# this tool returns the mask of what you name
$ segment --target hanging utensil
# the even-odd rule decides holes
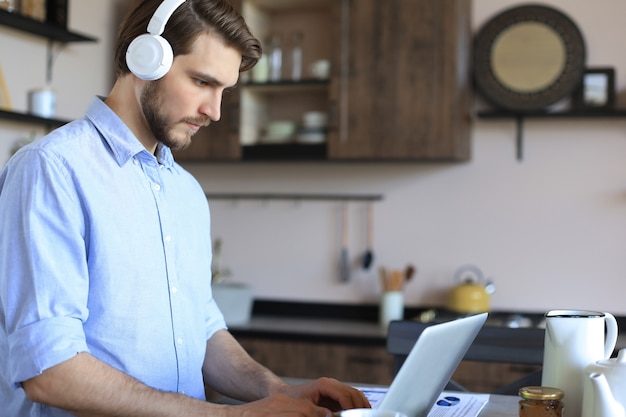
[[[371,202],[367,204],[366,213],[366,229],[367,245],[366,250],[363,256],[362,262],[362,266],[365,270],[369,269],[373,262],[373,207]]]
[[[407,283],[412,280],[416,272],[416,268],[411,264],[410,264],[406,267],[405,272],[405,280]]]
[[[348,250],[348,204],[344,203],[342,207],[341,220],[341,242],[340,265],[340,281],[344,283],[349,282],[350,278],[350,268]]]

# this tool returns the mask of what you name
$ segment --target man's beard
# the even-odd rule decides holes
[[[147,123],[157,141],[167,146],[172,149],[177,150],[187,148],[191,143],[191,134],[183,140],[175,138],[172,133],[173,125],[160,110],[164,107],[160,93],[160,80],[150,82],[146,83],[140,98],[140,103]],[[209,121],[205,120],[200,121],[196,120],[191,120],[192,124],[207,125]]]

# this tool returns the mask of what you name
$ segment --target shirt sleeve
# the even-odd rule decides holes
[[[10,376],[15,386],[72,357],[80,352],[88,351],[82,324],[87,318],[88,279],[84,230],[85,221],[80,209],[80,199],[72,185],[71,175],[60,159],[41,150],[34,149],[21,151],[7,164],[0,180],[1,187],[0,203],[3,213],[0,220],[0,294],[8,339],[8,358],[2,358],[10,363]]]
[[[223,315],[214,299],[211,298],[207,308],[209,312],[207,317],[206,328],[207,329],[206,340],[209,340],[218,330],[227,329],[227,326],[224,319]]]

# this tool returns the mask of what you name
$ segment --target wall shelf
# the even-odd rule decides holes
[[[305,200],[312,201],[368,201],[366,202],[381,201],[384,195],[376,194],[310,194],[288,193],[205,193],[207,199],[212,200],[285,200],[301,201]]]
[[[270,161],[274,162],[285,161],[326,161],[327,147],[326,143],[318,144],[280,143],[275,144],[266,144],[248,145],[242,147],[242,161]]]
[[[36,124],[44,126],[51,128],[58,127],[65,124],[70,121],[53,118],[45,118],[28,113],[24,113],[5,110],[0,109],[0,119],[10,120],[11,121],[29,124]]]
[[[497,110],[479,111],[477,114],[478,118],[487,119],[515,119],[516,123],[516,152],[517,160],[520,161],[523,159],[523,123],[525,118],[551,119],[570,119],[593,118],[626,118],[626,109],[574,109],[572,110],[553,112],[546,111],[538,112],[516,112]]]
[[[35,20],[17,13],[9,12],[0,8],[0,25],[8,27],[28,33],[36,35],[55,41],[63,43],[72,42],[96,42],[98,39],[68,30],[59,26]]]
[[[46,78],[50,82],[52,71],[52,57],[53,53],[52,48],[54,42],[66,43],[71,42],[97,42],[97,38],[70,31],[58,25],[42,22],[25,16],[21,14],[0,9],[0,26],[8,27],[22,32],[41,37],[48,40],[47,51]],[[55,128],[68,123],[68,121],[54,118],[47,118],[41,117],[28,113],[24,113],[0,109],[0,119],[8,120],[21,123],[30,124],[36,124],[44,126],[48,129]]]

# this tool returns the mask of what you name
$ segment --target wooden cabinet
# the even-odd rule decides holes
[[[470,42],[470,2],[465,0],[342,0],[334,19],[338,21],[336,37],[342,39],[341,48],[335,49],[334,62],[340,63],[341,71],[333,81],[332,98],[339,110],[333,124],[339,128],[330,132],[329,157],[333,159],[422,159],[427,160],[464,159],[469,158]]]
[[[236,338],[253,358],[280,376],[315,379],[322,376],[331,377],[346,382],[388,385],[393,381],[393,359],[383,346],[362,346],[350,344],[269,339],[239,336]],[[453,380],[470,391],[488,393],[519,379],[540,368],[540,366],[502,363],[494,363],[471,361],[462,361],[452,376]]]
[[[370,161],[393,160],[464,160],[469,158],[470,109],[470,0],[257,0],[242,0],[241,10],[254,34],[261,39],[265,50],[269,49],[267,39],[279,30],[286,40],[295,29],[303,31],[303,79],[292,82],[284,68],[282,82],[259,84],[243,81],[237,91],[224,97],[222,120],[197,134],[190,148],[177,153],[177,160],[357,160]],[[311,110],[326,111],[329,117],[327,140],[324,144],[279,143],[262,143],[263,130],[271,120],[300,121],[302,113]],[[331,75],[328,81],[311,79],[308,69],[312,62],[321,59],[331,59]],[[289,67],[289,42],[283,42],[284,65]]]
[[[275,373],[281,376],[304,378],[332,377],[342,381],[358,383],[367,383],[389,385],[393,378],[393,365],[392,357],[386,350],[384,346],[358,345],[337,343],[251,338],[238,336],[237,339],[253,358],[270,369]]]

